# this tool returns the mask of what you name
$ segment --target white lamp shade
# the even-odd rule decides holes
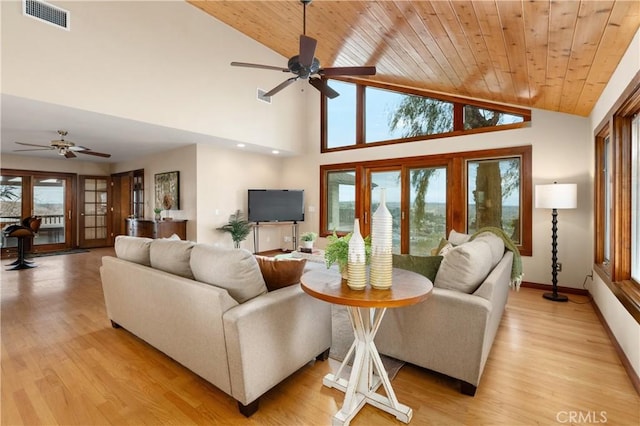
[[[535,208],[552,209],[572,209],[577,207],[577,184],[555,184],[536,185],[535,190]]]

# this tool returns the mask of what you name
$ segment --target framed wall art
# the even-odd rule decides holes
[[[171,172],[159,173],[154,175],[155,181],[155,203],[154,208],[160,208],[164,210],[180,210],[179,199],[179,171],[173,171]]]

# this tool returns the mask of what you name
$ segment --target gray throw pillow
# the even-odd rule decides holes
[[[405,254],[401,255],[393,254],[393,266],[397,268],[411,271],[417,273],[426,277],[433,283],[443,258],[443,256],[418,256]]]

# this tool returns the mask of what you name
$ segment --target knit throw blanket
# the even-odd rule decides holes
[[[505,248],[513,253],[513,258],[510,287],[518,292],[523,278],[522,261],[520,253],[510,238],[502,229],[495,227],[483,227],[473,234],[470,238],[471,241],[480,234],[486,232],[490,232],[496,235],[502,239],[505,245]]]

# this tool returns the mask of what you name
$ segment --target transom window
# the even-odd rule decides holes
[[[363,83],[338,80],[331,80],[330,85],[341,94],[332,100],[321,96],[322,116],[322,152],[356,148],[374,145],[415,141],[463,134],[510,129],[524,126],[532,119],[530,110],[474,101],[422,91],[403,88],[371,82]]]

